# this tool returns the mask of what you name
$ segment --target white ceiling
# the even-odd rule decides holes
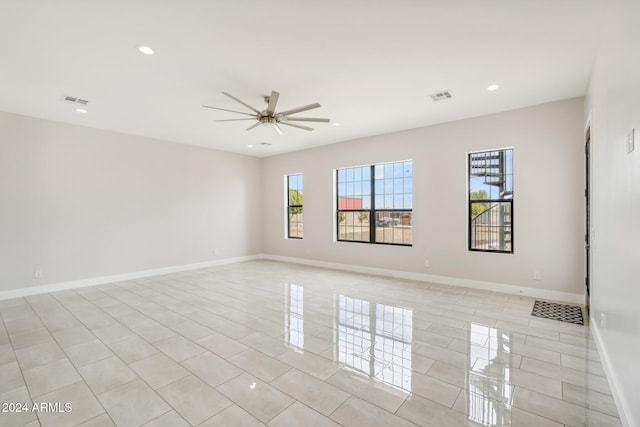
[[[74,124],[260,156],[267,156],[367,136],[487,114],[562,99],[584,95],[597,47],[597,23],[604,11],[604,0],[327,0],[317,1],[197,0],[0,0],[0,110]],[[313,122],[314,132],[285,127],[283,137],[263,126],[245,132],[251,121],[215,123],[215,119],[237,118],[234,114],[202,108],[202,103],[242,111],[243,107],[220,93],[224,90],[261,109],[270,90],[280,91],[279,111],[319,101],[323,107],[299,115],[331,118],[342,126]],[[76,114],[74,105],[62,100],[65,94],[89,100],[87,115]],[[443,90],[451,91],[455,98],[435,103],[428,95]],[[143,43],[154,48],[156,55],[142,55],[136,48]],[[501,89],[491,92],[485,90],[490,83],[500,83]],[[246,147],[265,141],[274,144],[269,147]]]

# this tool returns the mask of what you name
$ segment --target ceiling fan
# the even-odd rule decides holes
[[[272,91],[270,96],[265,96],[264,100],[267,105],[265,110],[260,111],[230,94],[226,92],[221,92],[226,96],[243,105],[254,113],[249,113],[222,108],[205,105],[203,107],[246,115],[251,118],[216,120],[216,122],[252,120],[258,121],[245,130],[250,130],[261,124],[267,127],[272,127],[278,134],[283,135],[280,125],[285,125],[309,131],[313,131],[313,128],[289,122],[323,122],[328,123],[331,119],[324,118],[302,117],[291,117],[292,115],[309,110],[321,107],[320,103],[315,103],[283,111],[276,112],[276,106],[280,95],[277,91]]]

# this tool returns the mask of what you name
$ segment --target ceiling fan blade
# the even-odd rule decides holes
[[[297,113],[317,108],[321,107],[322,106],[318,103],[314,103],[308,105],[288,110],[278,113],[281,116],[286,116]]]
[[[309,131],[313,131],[314,129],[310,127],[300,125],[292,124],[284,122],[280,122],[280,124],[297,128]]]
[[[215,122],[219,122],[236,121],[240,121],[253,120],[257,120],[254,118],[242,118],[240,119],[230,119],[218,120],[214,120]]]
[[[283,131],[282,130],[279,126],[278,123],[274,123],[273,126],[274,131],[280,135],[283,135]]]
[[[279,97],[279,93],[275,91],[272,91],[270,96],[269,98],[269,102],[266,111],[269,116],[272,116],[275,112],[276,105],[278,101]]]
[[[232,110],[216,107],[204,105],[202,105],[202,107],[219,110],[236,113],[247,115],[254,117],[256,115],[243,112]]]
[[[260,114],[260,111],[259,111],[253,107],[239,99],[230,94],[226,92],[223,92],[221,93],[228,97],[243,105],[253,111],[258,114]]]
[[[251,126],[246,129],[247,131],[252,129],[260,125],[262,123],[259,122],[255,123],[255,124]]]
[[[318,118],[298,117],[282,117],[282,120],[289,121],[297,121],[318,122],[330,122],[330,119],[324,118]]]

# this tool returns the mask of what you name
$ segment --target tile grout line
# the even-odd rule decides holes
[[[58,341],[49,328],[49,327],[42,319],[41,315],[34,309],[34,312],[47,330],[51,337],[65,355],[65,357],[74,369],[82,381],[93,396],[104,412],[111,420],[115,424],[114,420],[113,420],[91,388],[79,371],[78,368],[71,359],[69,359],[64,347]],[[77,320],[91,332],[91,330],[72,312],[67,308],[64,304],[60,303],[64,308],[67,312]],[[81,381],[76,381],[76,382],[56,389],[51,391],[45,394],[60,390],[70,385],[76,384]],[[59,302],[58,298],[53,293],[49,293],[44,295],[49,295],[53,298]],[[31,304],[27,298],[27,302],[31,307]],[[80,423],[88,421],[89,420],[85,420]]]
[[[7,337],[13,353],[16,365],[20,371],[20,375],[23,381],[24,387],[33,405],[34,402],[34,398],[27,384],[26,379],[24,376],[24,372],[15,353],[15,349],[11,335],[6,327],[6,322],[3,315],[0,311],[0,320],[2,321],[2,325],[7,333]],[[36,414],[36,419],[39,425],[41,425],[39,413],[38,411]],[[26,299],[22,298],[25,302],[25,303],[31,307],[29,303]],[[38,314],[34,312],[34,314]]]

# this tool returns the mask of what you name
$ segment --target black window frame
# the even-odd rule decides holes
[[[413,232],[412,234],[412,243],[376,242],[378,223],[377,218],[377,214],[387,212],[391,213],[404,212],[410,213],[411,221],[413,221],[413,208],[409,209],[401,208],[386,208],[376,209],[376,193],[375,184],[376,180],[375,167],[391,164],[411,162],[412,166],[412,175],[411,173],[412,185],[411,194],[413,197],[413,159],[402,160],[366,165],[338,168],[335,170],[336,214],[336,241],[340,242],[359,243],[379,245],[413,247]],[[340,182],[339,175],[339,171],[355,168],[365,168],[370,167],[370,189],[371,207],[368,209],[339,209],[340,194],[339,189]],[[369,241],[340,239],[340,217],[341,213],[369,213]]]
[[[302,178],[302,188],[304,188],[304,182],[303,173],[295,173],[286,175],[287,186],[286,197],[287,201],[287,205],[286,214],[287,220],[286,239],[293,239],[302,240],[304,236],[304,230],[300,231],[301,236],[291,236],[291,219],[292,215],[290,213],[292,209],[300,209],[302,214],[304,210],[304,200],[302,204],[296,205],[291,204],[291,177],[298,177],[298,176]],[[294,189],[300,193],[300,194],[304,194],[304,191],[300,191],[299,188]],[[304,224],[304,220],[302,221],[296,221],[296,223]]]
[[[491,149],[467,153],[467,202],[468,212],[467,216],[468,234],[468,250],[474,252],[514,254],[514,202],[513,179],[514,175],[513,158],[514,148],[509,148]],[[491,155],[491,153],[505,154],[509,151],[510,165],[508,160],[504,160],[504,169],[502,170],[498,167],[499,171],[498,174],[502,174],[502,178],[506,184],[501,197],[489,197],[485,199],[472,199],[472,195],[471,180],[473,176],[481,176],[473,173],[474,165],[472,157],[479,155]],[[478,228],[474,228],[474,222],[482,213],[493,214],[489,211],[495,207],[499,208],[497,216],[498,224],[502,221],[502,225],[487,225],[489,231],[485,232],[489,234],[496,232],[493,229],[497,229],[498,236],[503,235],[508,232],[508,249],[498,249],[474,247],[474,242],[478,242]],[[473,217],[473,205],[482,203],[492,205],[480,214]],[[503,207],[508,207],[509,219],[508,223],[504,223],[505,217]],[[501,244],[502,248],[506,247],[506,239]],[[504,237],[498,237],[498,240],[507,238]],[[498,163],[502,162],[498,159]]]

